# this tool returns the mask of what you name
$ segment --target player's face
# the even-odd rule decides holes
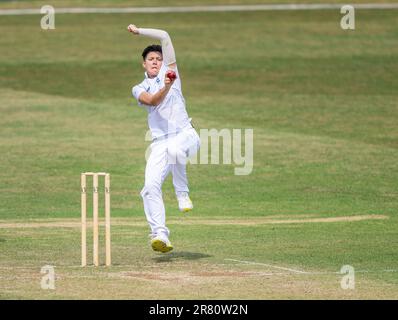
[[[156,77],[158,74],[162,65],[162,54],[159,52],[150,52],[146,57],[146,58],[143,63],[143,65],[149,77],[152,78]]]

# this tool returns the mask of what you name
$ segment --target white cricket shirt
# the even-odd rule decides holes
[[[132,88],[132,93],[139,105],[145,107],[148,113],[148,125],[151,131],[152,137],[154,139],[170,134],[176,133],[180,131],[184,128],[190,125],[191,120],[188,116],[186,109],[185,102],[181,88],[181,82],[177,67],[175,70],[177,77],[165,98],[157,107],[145,105],[139,102],[139,96],[145,91],[151,94],[155,94],[159,90],[164,87],[164,80],[168,67],[163,64],[157,77],[150,79],[145,71],[145,79],[139,84]]]

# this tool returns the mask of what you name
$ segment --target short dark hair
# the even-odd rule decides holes
[[[143,60],[145,60],[147,55],[151,52],[158,52],[162,53],[162,47],[159,45],[158,45],[152,44],[154,45],[149,45],[149,46],[145,48],[142,54]]]

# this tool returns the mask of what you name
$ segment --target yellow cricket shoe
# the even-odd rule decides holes
[[[156,251],[160,252],[165,253],[169,252],[173,250],[173,247],[170,241],[166,240],[163,239],[159,237],[156,237],[151,240],[151,245],[153,250]]]

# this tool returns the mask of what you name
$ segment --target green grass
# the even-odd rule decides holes
[[[10,9],[21,8],[35,8],[50,4],[56,8],[59,7],[142,7],[165,6],[183,6],[206,5],[222,5],[263,4],[295,3],[338,3],[347,4],[342,0],[332,0],[328,1],[322,0],[297,0],[293,2],[291,1],[267,0],[246,1],[238,0],[133,0],[135,1],[127,0],[54,0],[50,1],[40,0],[3,0],[0,4],[0,8]],[[373,0],[372,3],[394,3],[394,0]],[[367,0],[351,0],[349,4],[362,3],[369,3]]]
[[[356,31],[342,31],[339,25],[340,13],[332,11],[218,13],[115,15],[57,15],[55,31],[41,31],[38,16],[3,16],[0,20],[0,107],[1,111],[0,162],[0,225],[12,222],[13,228],[0,228],[0,298],[155,298],[148,289],[169,284],[162,298],[394,298],[398,297],[397,272],[383,272],[395,267],[398,196],[398,80],[396,11],[361,11],[356,12]],[[197,128],[254,128],[254,167],[251,176],[234,176],[234,165],[191,165],[188,170],[195,209],[190,217],[181,217],[177,210],[170,179],[165,182],[164,197],[176,252],[163,257],[152,254],[146,240],[147,232],[139,193],[144,180],[146,114],[130,97],[130,87],[141,80],[140,52],[152,40],[132,37],[125,29],[129,23],[167,29],[171,35],[175,46],[189,112]],[[131,219],[139,225],[114,224],[113,229],[114,266],[109,270],[79,269],[79,229],[62,227],[24,228],[21,223],[33,221],[68,221],[80,218],[79,174],[84,171],[106,171],[111,173],[112,199],[112,217]],[[55,292],[40,290],[40,268],[46,264],[54,264],[60,277]],[[356,291],[340,290],[338,272],[343,264],[353,265],[358,272]],[[303,219],[359,216],[382,215],[388,219],[305,224]],[[278,274],[264,266],[233,263],[227,259],[255,262],[314,272],[306,275],[288,273]],[[304,223],[244,225],[239,221],[272,218],[300,218]],[[211,224],[216,218],[232,224]],[[98,288],[98,293],[90,293],[92,288]]]

